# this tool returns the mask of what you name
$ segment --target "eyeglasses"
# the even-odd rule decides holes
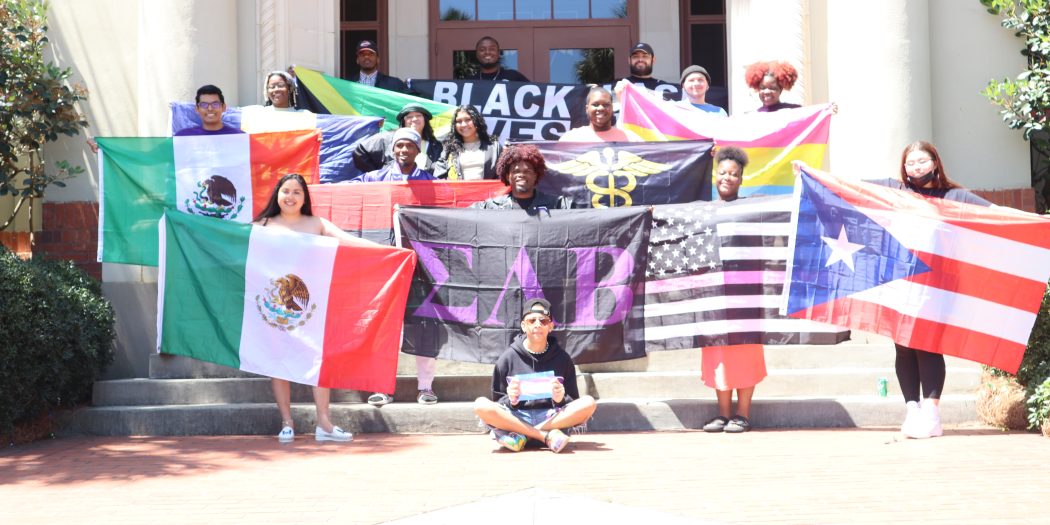
[[[529,325],[539,324],[543,326],[547,326],[552,322],[550,318],[544,317],[534,317],[532,318],[527,318],[523,320],[523,323]]]
[[[223,103],[219,101],[213,102],[198,102],[197,107],[202,110],[213,109],[211,110],[222,109]]]
[[[268,86],[269,91],[270,90],[281,89],[286,89],[289,87],[287,83],[276,83],[278,84],[273,84]]]
[[[905,166],[909,168],[917,166],[924,166],[932,162],[932,158],[923,158],[925,159],[920,159],[913,161],[905,162]]]

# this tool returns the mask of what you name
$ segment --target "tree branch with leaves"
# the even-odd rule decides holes
[[[70,68],[60,68],[44,60],[44,49],[48,43],[46,19],[47,3],[37,0],[4,0],[0,5],[0,99],[0,196],[12,196],[16,198],[13,210],[8,217],[0,217],[0,231],[11,226],[20,210],[27,205],[31,224],[34,200],[43,198],[48,185],[63,187],[66,181],[83,172],[85,168],[62,161],[54,163],[54,169],[49,170],[43,155],[43,146],[58,139],[60,135],[76,136],[87,123],[74,104],[88,96],[84,86],[70,86],[68,80],[72,75]]]

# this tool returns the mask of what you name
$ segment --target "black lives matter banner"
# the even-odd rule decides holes
[[[550,300],[556,325],[554,334],[577,363],[616,361],[644,356],[644,286],[651,215],[645,207],[584,210],[550,210],[531,215],[521,210],[484,210],[404,207],[396,215],[401,246],[415,250],[418,260],[404,320],[402,352],[461,361],[493,363],[519,333],[522,307],[527,300],[538,297]]]
[[[577,143],[547,141],[535,143],[545,158],[547,171],[539,184],[539,190],[550,194],[571,196],[576,208],[597,208],[680,203],[712,199],[711,141],[701,141]]]
[[[491,135],[500,137],[502,141],[523,141],[556,140],[568,129],[586,124],[585,104],[589,86],[579,85],[483,81],[473,80],[423,80],[411,79],[411,89],[424,98],[456,106],[470,104],[478,108],[485,118]]]

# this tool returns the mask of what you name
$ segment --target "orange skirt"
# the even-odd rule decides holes
[[[755,344],[715,347],[706,347],[702,349],[702,361],[701,378],[706,386],[722,391],[753,387],[763,380],[767,374],[763,346]]]

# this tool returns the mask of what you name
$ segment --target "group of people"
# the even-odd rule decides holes
[[[474,208],[502,210],[569,209],[573,202],[568,198],[535,190],[547,169],[540,150],[532,144],[503,144],[490,134],[480,110],[470,104],[456,107],[450,132],[440,141],[431,127],[432,114],[421,105],[409,103],[397,114],[398,129],[379,133],[358,143],[353,152],[354,165],[364,174],[354,182],[500,179],[509,193],[474,204]],[[563,450],[572,434],[582,431],[596,407],[593,397],[579,395],[573,361],[551,334],[555,325],[549,302],[537,298],[526,303],[521,322],[522,332],[495,363],[491,398],[478,398],[474,410],[503,448],[518,452],[532,439],[556,452]],[[737,433],[751,430],[750,407],[756,385],[767,375],[762,345],[703,348],[701,379],[717,392],[717,414],[703,424],[703,431]],[[897,346],[896,370],[908,411],[901,431],[908,437],[919,438],[942,435],[937,405],[946,375],[943,355]],[[279,180],[265,209],[254,220],[257,225],[335,237],[348,244],[365,243],[312,214],[309,190],[301,175],[287,174]],[[899,176],[883,184],[933,197],[990,205],[949,180],[936,149],[927,142],[914,142],[903,151]],[[608,142],[641,141],[639,135],[615,126],[613,92],[594,85],[586,97],[587,125],[567,131],[560,140],[576,142]],[[798,107],[781,101],[781,92],[791,89],[799,76],[795,68],[785,62],[760,62],[747,67],[745,79],[761,101],[760,113]],[[715,187],[721,201],[736,201],[749,159],[742,149],[728,146],[715,149]],[[208,84],[197,91],[195,102],[202,126],[179,131],[178,135],[241,133],[221,122],[226,103],[220,89]],[[704,67],[692,64],[681,73],[682,106],[726,117],[726,109],[706,102],[712,78]],[[378,71],[379,57],[375,43],[366,39],[357,45],[358,83],[406,93],[405,82]],[[476,44],[477,79],[496,81],[528,81],[522,74],[500,66],[498,41],[486,36]],[[273,71],[265,77],[265,107],[275,111],[296,111],[295,77],[287,71]],[[653,50],[648,44],[638,43],[630,54],[631,75],[620,81],[614,90],[618,95],[628,81],[651,90],[668,83],[652,78]],[[320,387],[313,389],[318,418],[315,438],[320,441],[351,441],[353,435],[330,422],[328,390]],[[288,381],[273,379],[273,390],[283,423],[278,438],[282,443],[294,440]],[[436,367],[435,358],[417,357],[418,403],[433,404],[439,400],[432,388]],[[380,407],[394,400],[386,393],[373,393],[367,402]],[[812,168],[795,162],[796,172]],[[736,409],[732,404],[732,391],[738,392]],[[530,394],[522,395],[526,384]]]

